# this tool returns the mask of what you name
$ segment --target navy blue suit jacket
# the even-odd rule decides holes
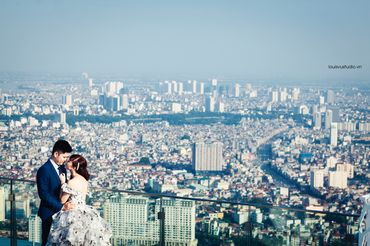
[[[40,206],[38,212],[38,216],[43,220],[44,220],[50,217],[54,214],[60,211],[63,206],[59,199],[61,184],[58,174],[49,159],[47,162],[38,169],[36,178],[37,184],[38,194],[41,200]],[[64,167],[65,176],[66,175],[66,171]]]

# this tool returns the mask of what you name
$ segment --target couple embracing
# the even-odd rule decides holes
[[[37,183],[38,193],[41,201],[38,214],[42,221],[42,246],[47,245],[100,245],[105,246],[110,245],[111,229],[107,222],[99,215],[98,211],[91,207],[86,205],[85,201],[88,190],[89,173],[87,169],[87,161],[83,156],[75,154],[70,156],[72,148],[68,142],[64,140],[58,140],[54,145],[51,158],[44,164],[39,169],[37,173]],[[67,169],[71,173],[70,177],[67,177]]]

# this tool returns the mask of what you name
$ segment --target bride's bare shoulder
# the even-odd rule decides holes
[[[85,185],[86,185],[87,181],[83,178],[77,176],[69,180],[68,184],[73,188],[80,188]]]

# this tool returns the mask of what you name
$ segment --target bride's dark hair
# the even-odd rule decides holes
[[[76,172],[82,176],[87,180],[89,180],[90,175],[87,169],[87,163],[86,159],[82,156],[77,154],[74,154],[70,156],[69,161],[73,162],[72,163],[72,166],[76,168]]]

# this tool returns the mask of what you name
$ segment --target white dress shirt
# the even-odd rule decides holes
[[[59,166],[52,160],[54,159],[50,158],[50,162],[51,162],[58,176],[59,176],[59,168],[58,170]]]

